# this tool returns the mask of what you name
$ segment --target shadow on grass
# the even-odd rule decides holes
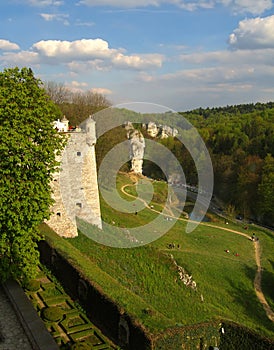
[[[232,290],[231,295],[234,299],[234,303],[239,307],[239,314],[242,314],[252,322],[255,327],[260,334],[264,328],[267,332],[273,332],[273,325],[271,321],[267,317],[262,305],[259,301],[255,293],[255,289],[251,290],[246,283],[241,283],[241,281],[237,281],[230,279],[229,281],[233,289]],[[246,266],[245,269],[245,273],[248,279],[253,287],[253,284],[256,272],[257,269]]]
[[[262,288],[264,295],[272,309],[273,309],[274,305],[274,287],[273,289],[274,283],[274,273],[266,270],[263,270],[262,273]],[[273,268],[274,270],[274,261],[269,261],[269,262]]]

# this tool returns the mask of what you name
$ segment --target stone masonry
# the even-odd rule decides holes
[[[60,168],[60,172],[55,172],[52,184],[54,203],[51,210],[52,214],[49,220],[45,222],[59,235],[66,237],[74,237],[78,235],[77,230],[76,217],[101,228],[102,227],[97,175],[95,152],[96,135],[95,128],[95,121],[90,117],[74,131],[66,133],[68,140],[67,144],[60,158],[61,163]]]

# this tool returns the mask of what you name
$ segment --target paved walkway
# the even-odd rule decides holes
[[[0,286],[0,350],[18,350],[16,349],[25,350],[33,350],[26,335],[20,323],[12,306],[1,285]]]

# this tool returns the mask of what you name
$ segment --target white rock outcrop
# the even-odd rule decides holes
[[[145,144],[145,140],[142,134],[139,130],[134,129],[130,129],[128,132],[127,136],[129,140],[130,144],[130,151],[131,167],[131,171],[132,171],[137,174],[142,174],[142,169],[144,153]]]

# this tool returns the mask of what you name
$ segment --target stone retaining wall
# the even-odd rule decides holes
[[[86,311],[89,318],[107,337],[125,349],[136,350],[141,350],[152,349],[152,345],[151,340],[142,328],[136,324],[128,315],[118,308],[116,304],[101,291],[92,284],[85,276],[81,276],[79,271],[73,266],[60,254],[45,241],[40,241],[39,246],[41,263],[49,267],[62,284],[66,291],[74,300],[78,300]]]

